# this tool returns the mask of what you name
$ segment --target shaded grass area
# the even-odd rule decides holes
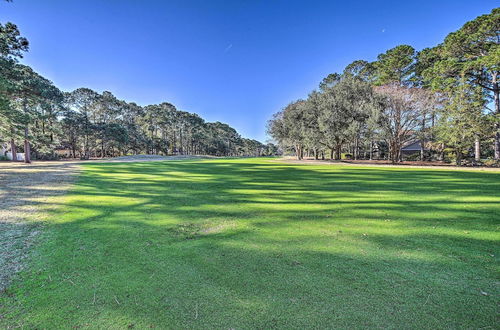
[[[347,328],[374,327],[397,328],[496,328],[499,287],[500,174],[442,170],[287,164],[254,159],[226,160],[87,164],[74,189],[60,205],[48,205],[53,212],[30,268],[0,299],[0,325],[43,328],[72,327],[109,328]]]
[[[63,195],[70,185],[77,171],[76,163],[48,162],[26,165],[22,163],[16,163],[0,162],[0,293],[9,286],[11,278],[24,267],[32,246],[36,240],[41,220],[51,214],[50,210],[44,211],[43,207],[51,204],[59,197]]]

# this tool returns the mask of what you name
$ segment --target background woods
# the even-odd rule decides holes
[[[92,157],[110,157],[128,154],[158,154],[165,155],[178,154],[182,155],[201,154],[223,156],[254,156],[273,155],[277,153],[277,148],[272,144],[263,144],[258,141],[241,137],[235,129],[226,124],[218,122],[213,123],[207,122],[195,114],[178,110],[174,105],[165,102],[157,105],[141,106],[118,99],[110,92],[99,93],[88,88],[80,88],[68,93],[60,91],[52,82],[41,76],[29,67],[19,63],[18,60],[29,47],[28,41],[20,33],[16,25],[11,23],[0,24],[0,145],[1,157],[5,159],[8,152],[12,153],[13,160],[17,160],[17,153],[25,153],[25,162],[30,162],[32,156],[38,159],[55,159],[61,157],[88,159]]]
[[[455,161],[459,166],[465,158],[476,164],[482,161],[497,166],[500,159],[500,100],[499,96],[500,62],[500,8],[496,8],[489,14],[480,16],[464,25],[461,29],[448,35],[442,44],[417,52],[411,45],[399,45],[378,56],[376,62],[357,60],[348,65],[343,72],[330,74],[319,85],[319,89],[310,93],[308,99],[292,102],[268,122],[268,132],[285,151],[293,152],[300,159],[307,154],[316,158],[328,156],[332,159],[350,158],[379,159],[389,159],[395,163],[404,159],[417,160],[442,160]]]

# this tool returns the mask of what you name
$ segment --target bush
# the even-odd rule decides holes
[[[444,161],[448,163],[455,163],[456,161],[456,154],[454,149],[450,148],[445,148],[443,151]]]
[[[342,153],[341,155],[341,159],[345,159],[349,160],[353,159],[353,158],[352,154],[346,153]]]
[[[0,161],[9,161],[8,157],[4,155],[0,155]]]
[[[500,160],[496,160],[492,158],[488,158],[482,163],[486,166],[491,167],[500,167]]]
[[[418,152],[413,152],[413,153],[406,155],[403,156],[405,161],[416,161],[420,160],[420,153]]]
[[[61,158],[56,153],[52,152],[53,153],[40,153],[36,154],[34,158],[37,160],[44,160],[49,161],[54,160],[58,160]]]

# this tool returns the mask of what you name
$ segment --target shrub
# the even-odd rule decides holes
[[[54,160],[58,160],[61,158],[56,153],[52,152],[48,153],[37,153],[35,158],[38,160],[48,160],[46,161]]]
[[[409,154],[405,156],[404,155],[404,160],[409,161],[415,161],[420,160],[420,153],[418,152],[414,152],[410,154]]]
[[[486,166],[491,167],[500,167],[500,160],[496,160],[492,158],[488,158],[482,163]]]
[[[452,148],[445,148],[443,151],[444,161],[450,163],[455,163],[456,161],[456,153],[454,149]]]

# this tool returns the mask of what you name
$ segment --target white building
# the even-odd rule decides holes
[[[5,156],[10,160],[12,160],[12,153],[7,150],[9,150],[7,144],[3,143],[1,145],[0,153],[1,151],[0,155]],[[24,161],[24,153],[16,153],[18,162],[19,161]]]

